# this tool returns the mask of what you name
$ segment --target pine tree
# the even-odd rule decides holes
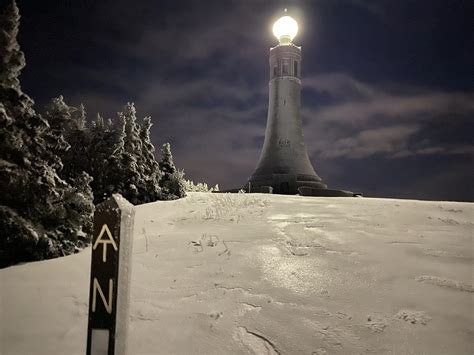
[[[167,183],[167,187],[171,194],[177,197],[177,198],[181,198],[186,196],[184,173],[184,171],[182,170],[176,170],[171,176],[169,181]]]
[[[94,122],[93,121],[89,130],[89,145],[87,150],[88,162],[88,168],[87,172],[92,176],[93,180],[91,184],[94,195],[94,203],[100,203],[106,199],[114,193],[120,193],[129,200],[130,197],[124,194],[125,181],[123,160],[125,136],[125,120],[120,120],[116,126],[109,121],[105,121],[99,114]]]
[[[46,108],[46,111],[44,115],[50,126],[47,143],[51,150],[55,155],[59,156],[62,162],[66,153],[71,147],[64,137],[64,133],[70,129],[71,123],[71,113],[74,109],[68,106],[64,101],[63,96],[59,96],[58,98],[53,98],[50,103]],[[57,167],[58,172],[63,169],[63,164]]]
[[[62,95],[57,98],[53,98],[47,106],[44,116],[50,124],[50,150],[60,157],[62,164],[57,170],[59,176],[69,184],[65,189],[62,205],[62,214],[63,223],[61,227],[70,237],[64,240],[61,249],[71,254],[77,245],[84,246],[87,241],[87,237],[92,233],[92,220],[94,208],[92,191],[90,184],[93,179],[87,172],[89,163],[87,159],[86,151],[88,144],[85,123],[85,109],[81,104],[80,109],[67,105]]]
[[[143,120],[142,125],[138,124],[135,107],[129,102],[119,114],[115,122],[110,119],[105,119],[99,115],[88,126],[84,106],[77,108],[66,105],[63,99],[59,98],[52,101],[47,110],[48,117],[54,117],[66,125],[65,134],[66,142],[71,146],[62,158],[64,165],[61,175],[66,179],[73,179],[85,170],[92,178],[91,186],[94,194],[94,200],[96,204],[101,202],[114,193],[120,193],[132,203],[137,204],[151,202],[164,198],[159,185],[161,174],[154,155],[154,147],[150,138],[151,119],[148,117]]]
[[[140,187],[144,185],[143,176],[143,168],[139,163],[142,150],[142,146],[140,138],[140,128],[137,122],[136,114],[136,110],[133,103],[127,103],[122,112],[119,113],[119,117],[124,121],[124,145],[122,165],[123,165],[123,177],[125,184],[123,188],[123,196],[129,200],[133,204],[140,204]]]
[[[17,36],[19,31],[20,17],[19,10],[14,0],[12,0],[6,7],[3,14],[0,17],[0,22],[2,31],[0,33],[0,81],[5,88],[11,88],[20,90],[20,83],[18,78],[22,69],[23,69],[26,64],[24,54],[20,49],[20,47],[17,41]]]
[[[138,163],[142,168],[143,180],[145,184],[140,192],[143,203],[152,202],[161,198],[162,193],[159,184],[162,174],[160,170],[154,154],[155,148],[151,141],[150,132],[152,126],[151,117],[145,117],[140,128],[140,138],[142,145],[142,153]]]
[[[163,181],[169,180],[170,177],[176,170],[173,160],[170,143],[164,143],[162,146],[161,152],[162,158],[159,164],[159,167],[163,174],[162,182]]]
[[[60,158],[56,153],[56,148],[60,148],[55,140],[56,133],[45,118],[35,112],[32,99],[22,92],[19,79],[20,71],[25,65],[25,60],[16,38],[18,32],[20,15],[15,1],[11,1],[0,18],[0,92],[0,268],[21,261],[35,260],[57,256],[72,252],[66,241],[74,241],[79,231],[65,220],[72,210],[64,203],[67,199],[75,196],[68,184],[57,175],[62,166]]]
[[[90,175],[84,171],[71,179],[71,184],[67,191],[64,201],[64,204],[66,212],[65,221],[66,221],[65,228],[70,228],[70,234],[74,236],[72,243],[69,244],[69,247],[85,247],[90,240],[90,235],[92,234],[94,206],[92,202],[93,200],[93,194],[90,186],[92,179]]]
[[[171,151],[171,147],[169,143],[164,143],[161,150],[162,158],[159,164],[159,167],[163,175],[160,181],[160,185],[164,193],[168,193],[176,198],[180,198],[185,196],[184,178],[184,172],[178,172],[174,164],[172,155]]]
[[[65,180],[70,181],[80,176],[83,172],[89,172],[90,150],[90,133],[88,129],[86,118],[86,112],[84,107],[82,104],[77,108],[68,106],[69,108],[71,119],[69,123],[65,128],[64,134],[66,142],[70,145],[70,148],[62,155],[63,167],[61,175]]]

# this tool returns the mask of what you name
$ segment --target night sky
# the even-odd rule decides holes
[[[277,43],[271,32],[272,23],[282,14],[285,7],[299,23],[300,31],[294,41],[303,51],[302,74],[302,113],[306,146],[315,170],[330,187],[360,192],[368,196],[467,201],[474,201],[474,38],[473,34],[474,2],[470,0],[407,0],[221,1],[17,0],[22,17],[19,40],[28,62],[21,76],[23,90],[35,100],[37,110],[41,113],[48,100],[61,94],[69,104],[84,103],[91,118],[98,112],[107,117],[114,117],[129,100],[135,102],[140,117],[151,115],[154,123],[152,140],[158,149],[164,141],[171,143],[176,165],[184,170],[188,178],[224,188],[241,187],[254,170],[263,144],[268,100],[268,49]]]

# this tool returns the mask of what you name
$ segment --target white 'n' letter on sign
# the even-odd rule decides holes
[[[93,290],[92,307],[92,312],[96,312],[97,292],[98,291],[103,303],[105,308],[110,315],[112,312],[112,306],[113,298],[112,300],[113,292],[113,280],[109,279],[108,301],[106,299],[98,281],[97,278],[94,278]]]

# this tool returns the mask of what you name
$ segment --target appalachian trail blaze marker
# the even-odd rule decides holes
[[[104,202],[97,206],[94,216],[94,231],[92,245],[92,251],[89,308],[87,347],[87,355],[126,355],[127,336],[129,312],[131,267],[134,209],[130,203],[120,195],[115,194]]]

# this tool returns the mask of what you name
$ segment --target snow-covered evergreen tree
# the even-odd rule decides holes
[[[142,152],[142,143],[140,139],[140,127],[137,121],[136,110],[133,103],[127,103],[122,112],[119,113],[119,117],[124,121],[124,147],[122,163],[122,171],[124,184],[123,191],[123,196],[127,198],[132,204],[138,204],[141,202],[140,193],[145,183],[143,179],[144,174],[143,167],[140,163]]]
[[[170,143],[165,143],[162,145],[161,154],[161,160],[159,164],[160,170],[162,171],[163,175],[163,181],[168,180],[170,175],[174,173],[176,170],[173,160]]]
[[[89,158],[88,164],[89,164],[87,172],[92,176],[93,180],[91,184],[94,195],[94,201],[96,204],[102,202],[114,193],[120,193],[129,200],[129,196],[125,196],[124,191],[124,187],[127,183],[124,179],[124,168],[123,161],[125,133],[125,121],[121,120],[115,125],[109,120],[105,121],[99,114],[92,123],[89,129],[89,145],[87,151],[87,155]]]
[[[72,246],[85,247],[90,240],[90,235],[92,234],[94,205],[93,204],[93,194],[91,186],[92,177],[84,171],[71,179],[71,184],[65,196],[64,202],[66,213],[65,219],[66,221],[65,227],[73,229],[71,232],[74,237]]]
[[[78,109],[72,106],[67,105],[62,95],[57,98],[53,98],[47,106],[44,116],[50,125],[49,144],[50,150],[60,157],[61,167],[57,169],[58,175],[70,185],[66,189],[62,205],[64,209],[63,216],[65,221],[62,228],[74,237],[66,243],[63,248],[73,249],[77,244],[84,246],[86,236],[92,234],[92,220],[94,207],[92,190],[90,184],[93,179],[86,173],[88,164],[85,153],[87,148],[87,134],[85,130],[85,110],[83,106]]]
[[[52,100],[43,116],[35,112],[33,100],[21,90],[19,75],[25,64],[25,59],[17,40],[20,16],[16,2],[11,0],[0,17],[0,267],[23,261],[43,259],[68,254],[88,242],[92,226],[93,198],[95,203],[101,202],[113,193],[119,192],[134,204],[184,196],[183,172],[177,171],[173,163],[169,145],[165,149],[164,159],[159,165],[156,161],[150,137],[151,119],[146,117],[141,125],[137,121],[134,104],[127,104],[115,123],[99,116],[91,124],[87,124],[85,109],[82,105],[78,108],[67,105],[62,96]],[[160,173],[161,164],[166,173]],[[161,183],[164,187],[165,193],[160,188]]]
[[[46,108],[45,116],[58,127],[57,131],[64,135],[64,139],[69,149],[59,151],[64,166],[59,176],[71,182],[79,179],[83,181],[88,180],[92,188],[96,205],[115,193],[122,193],[124,183],[122,179],[122,165],[125,137],[125,121],[120,119],[117,125],[109,119],[105,119],[99,115],[88,125],[84,106],[74,107],[65,103],[64,98],[61,96],[52,100]],[[83,176],[84,173],[89,174],[89,178]]]
[[[90,149],[90,133],[88,129],[86,118],[86,112],[84,107],[82,104],[77,108],[68,105],[71,118],[69,123],[65,128],[64,135],[66,140],[70,147],[62,156],[63,168],[61,172],[61,176],[68,181],[75,179],[83,173],[89,171]]]
[[[162,174],[160,170],[158,162],[157,162],[154,154],[155,148],[151,141],[150,132],[152,126],[151,117],[145,117],[140,128],[140,138],[142,146],[141,156],[138,163],[142,168],[142,170],[144,185],[141,190],[140,194],[144,203],[155,201],[163,197],[159,184]]]
[[[46,108],[46,111],[44,115],[50,126],[47,145],[51,148],[52,152],[62,158],[70,148],[70,144],[66,140],[64,136],[65,132],[69,130],[71,123],[71,112],[74,110],[64,102],[63,96],[59,96],[58,98],[53,98],[50,103]],[[61,170],[62,166],[58,169]]]
[[[15,2],[11,1],[0,18],[0,76],[0,237],[0,266],[5,266],[20,260],[34,259],[53,252],[53,247],[49,242],[48,235],[41,229],[41,220],[52,208],[51,202],[60,195],[55,186],[57,180],[54,175],[54,169],[41,157],[45,147],[44,137],[43,133],[49,128],[47,122],[37,116],[32,107],[34,102],[22,92],[18,77],[21,70],[25,65],[25,60],[16,38],[18,33],[20,15]]]
[[[53,141],[56,134],[46,119],[34,111],[32,99],[22,92],[19,79],[20,71],[25,65],[25,60],[16,38],[18,33],[20,16],[15,1],[10,1],[0,19],[0,233],[0,268],[21,261],[36,260],[65,254],[73,251],[67,241],[74,243],[78,233],[83,232],[66,220],[72,211],[64,201],[78,197],[72,187],[59,177],[58,172],[62,166],[60,158],[56,153],[57,143]],[[81,209],[76,209],[77,213],[82,214]]]
[[[159,164],[159,167],[163,175],[162,176],[160,181],[160,185],[164,192],[175,196],[176,198],[180,198],[185,196],[184,179],[184,172],[177,171],[177,170],[174,164],[172,155],[171,151],[171,147],[169,143],[165,143],[162,147],[161,152],[162,158]]]
[[[18,78],[25,65],[25,58],[17,41],[17,37],[19,30],[20,19],[19,10],[14,0],[10,0],[4,11],[0,16],[0,23],[1,27],[0,38],[0,81],[5,88],[20,89],[20,83]]]
[[[105,119],[99,115],[91,123],[87,124],[86,112],[82,105],[78,108],[67,105],[62,97],[51,100],[47,108],[45,116],[56,122],[62,122],[65,141],[70,147],[61,157],[64,164],[60,176],[70,182],[86,171],[92,178],[91,185],[94,195],[94,203],[100,203],[114,193],[120,193],[131,202],[135,204],[145,203],[168,198],[161,191],[159,183],[162,174],[154,155],[154,148],[150,137],[151,119],[147,116],[140,125],[137,119],[135,107],[130,103],[126,105],[115,121]]]

